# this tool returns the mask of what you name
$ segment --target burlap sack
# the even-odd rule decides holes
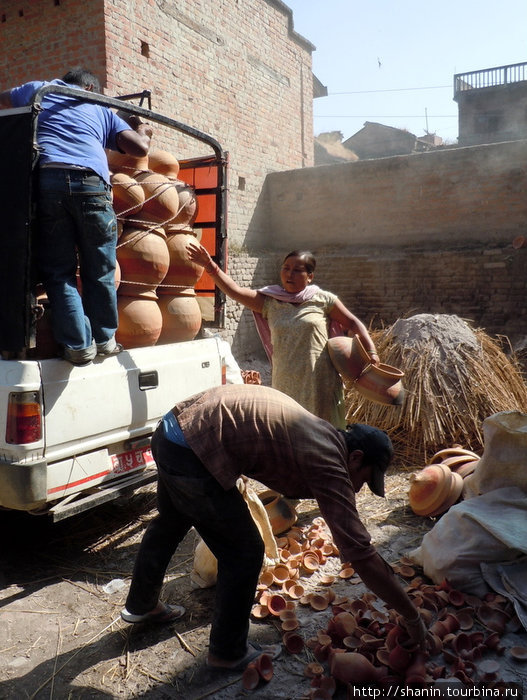
[[[484,443],[484,452],[473,473],[464,479],[463,497],[467,499],[500,488],[511,486],[518,487],[527,493],[527,415],[519,411],[505,411],[493,415],[485,419],[483,423]]]

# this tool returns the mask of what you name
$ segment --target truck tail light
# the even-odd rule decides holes
[[[6,442],[9,444],[25,444],[39,441],[42,437],[42,415],[39,397],[39,392],[28,392],[10,393],[9,397],[6,430]]]

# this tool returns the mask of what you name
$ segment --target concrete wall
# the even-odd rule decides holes
[[[346,163],[271,174],[267,177],[265,194],[268,205],[269,224],[264,238],[258,240],[248,235],[248,246],[282,249],[285,238],[289,248],[317,245],[404,245],[427,244],[444,246],[477,243],[484,240],[486,244],[509,241],[514,235],[525,232],[527,216],[527,140],[498,144],[441,150],[420,154]]]
[[[320,167],[268,175],[266,186],[269,225],[266,240],[248,241],[248,252],[230,258],[230,270],[239,283],[254,287],[277,282],[281,258],[295,248],[311,248],[318,259],[315,282],[339,295],[345,305],[371,327],[380,328],[402,317],[420,313],[457,314],[493,335],[507,335],[514,345],[527,338],[527,247],[513,248],[512,239],[527,235],[527,141],[522,141]],[[226,333],[238,354],[259,352],[259,341],[255,335],[250,315],[229,301]]]

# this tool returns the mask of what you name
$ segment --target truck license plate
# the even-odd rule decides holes
[[[151,449],[147,447],[137,449],[115,455],[112,455],[112,471],[117,474],[124,473],[135,469],[149,467],[155,465],[152,455]]]

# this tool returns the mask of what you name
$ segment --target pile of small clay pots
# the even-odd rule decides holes
[[[452,447],[441,450],[434,454],[429,464],[419,471],[410,475],[410,488],[408,494],[410,506],[416,515],[435,517],[444,513],[461,498],[463,490],[463,479],[473,473],[480,459],[477,454],[458,445]]]
[[[355,685],[402,686],[422,687],[430,683],[445,681],[466,685],[483,682],[497,689],[503,684],[499,676],[501,667],[496,657],[505,653],[500,641],[506,632],[519,632],[522,628],[511,603],[498,594],[488,594],[484,600],[452,588],[446,581],[439,585],[431,584],[417,574],[412,562],[405,558],[391,568],[405,581],[405,589],[418,609],[429,631],[426,651],[413,647],[398,614],[393,610],[387,610],[383,602],[369,590],[356,598],[337,595],[330,585],[336,577],[318,575],[319,592],[302,593],[298,575],[309,575],[310,569],[302,564],[304,552],[319,552],[321,566],[326,556],[338,555],[322,518],[316,518],[308,529],[292,528],[286,537],[279,538],[279,550],[288,566],[278,565],[265,569],[262,573],[252,614],[258,619],[269,617],[281,626],[283,647],[293,656],[303,653],[308,660],[304,668],[304,675],[310,679],[310,687],[304,697],[310,699],[330,699],[339,687]],[[332,617],[314,636],[304,637],[297,614],[297,605],[310,606],[314,612],[330,609]],[[245,673],[242,681],[246,690],[253,689],[264,676],[251,670]],[[515,647],[508,652],[517,662],[527,658],[527,648]],[[354,583],[361,582],[349,565],[343,565],[340,574]],[[272,662],[269,657],[265,661],[266,681],[272,677]]]

